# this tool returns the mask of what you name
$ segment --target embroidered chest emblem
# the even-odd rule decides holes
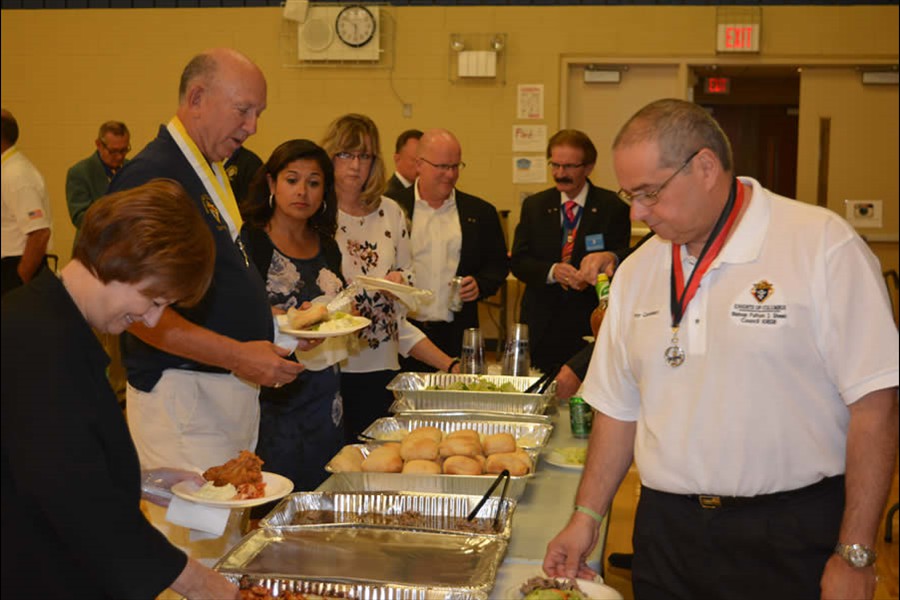
[[[761,280],[754,284],[751,289],[751,293],[755,300],[760,304],[766,301],[770,296],[774,295],[774,286],[766,280]]]
[[[218,209],[215,204],[212,200],[210,196],[206,194],[201,194],[201,202],[206,212],[212,216],[215,220],[217,224],[222,225],[221,217]]]

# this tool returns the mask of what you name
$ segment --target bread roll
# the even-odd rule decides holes
[[[449,437],[443,441],[439,446],[440,456],[445,457],[459,455],[472,457],[476,455],[483,454],[482,448],[480,442],[471,440],[467,437],[464,436],[460,437]]]
[[[404,461],[417,460],[436,460],[439,456],[439,443],[424,434],[419,436],[409,436],[401,443],[399,452],[401,457]]]
[[[491,455],[487,457],[485,471],[490,474],[499,474],[505,469],[509,470],[511,476],[520,476],[528,474],[530,470],[528,465],[519,454],[513,453],[502,453]]]
[[[503,453],[515,452],[517,446],[515,438],[509,433],[496,433],[498,434],[489,435],[484,438],[483,444],[484,454],[489,455]]]
[[[362,470],[361,466],[364,459],[362,452],[358,447],[348,445],[343,447],[335,457],[328,463],[332,470],[336,472],[358,472]]]
[[[443,437],[443,432],[439,428],[431,426],[422,426],[424,427],[419,427],[409,432],[409,437],[424,437],[432,440],[438,443],[440,443]]]
[[[385,444],[376,448],[371,451],[366,459],[362,463],[361,470],[365,472],[393,472],[398,473],[402,471],[403,465],[403,461],[399,453],[398,445]]]
[[[474,458],[466,456],[451,456],[446,458],[443,464],[443,472],[446,474],[469,475],[481,475],[482,471],[479,462]]]
[[[323,304],[313,303],[308,309],[300,309],[293,307],[289,308],[287,312],[287,317],[290,327],[294,329],[302,329],[307,328],[326,319],[328,315],[327,307]]]
[[[446,438],[463,438],[470,439],[479,443],[481,443],[481,438],[480,434],[476,431],[471,429],[461,429],[447,434]]]
[[[441,466],[434,461],[428,460],[413,459],[406,462],[403,466],[402,473],[417,474],[441,474],[442,470]]]
[[[527,452],[523,449],[519,447],[516,450],[514,454],[518,456],[526,465],[530,471],[534,470],[533,469],[533,462],[531,458]]]
[[[480,454],[473,457],[479,462],[479,463],[481,470],[482,473],[484,473],[486,469],[486,456]]]

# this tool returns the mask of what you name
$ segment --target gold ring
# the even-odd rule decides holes
[[[276,382],[273,387],[276,388],[276,389],[281,387],[282,385],[282,383],[278,382]]]

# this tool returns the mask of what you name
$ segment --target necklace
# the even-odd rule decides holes
[[[672,244],[672,261],[670,281],[670,307],[672,318],[672,336],[669,347],[665,350],[664,357],[666,364],[674,368],[684,363],[686,354],[679,342],[678,330],[685,311],[700,285],[700,281],[718,255],[734,224],[743,204],[744,198],[743,186],[734,177],[727,202],[701,252],[697,260],[697,264],[685,285],[681,256],[681,245]]]

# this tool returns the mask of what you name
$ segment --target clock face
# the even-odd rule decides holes
[[[340,40],[347,45],[353,47],[362,47],[372,40],[376,31],[376,22],[374,16],[366,7],[359,5],[350,5],[341,10],[336,19],[335,30]]]

